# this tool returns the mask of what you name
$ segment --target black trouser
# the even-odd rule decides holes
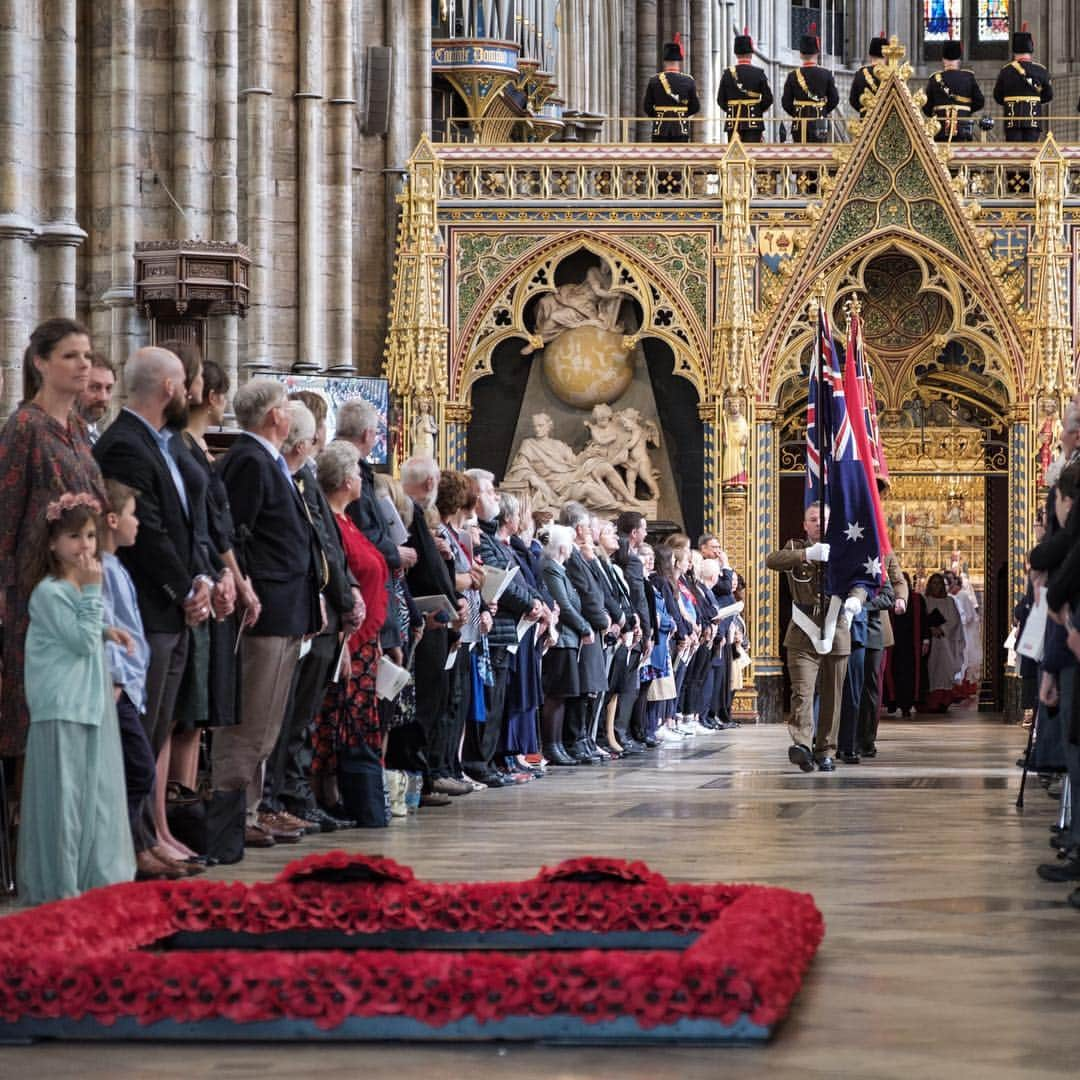
[[[470,718],[465,724],[465,744],[463,754],[463,762],[466,772],[474,776],[484,775],[491,771],[493,762],[501,744],[510,669],[510,654],[507,648],[502,646],[493,646],[489,648],[494,685],[485,687],[484,694],[486,720],[482,723],[477,723]]]
[[[464,770],[464,758],[468,757],[468,744],[467,735],[473,704],[472,653],[463,645],[457,653],[455,662],[450,671],[448,710],[450,717],[448,744],[448,774],[452,777],[458,777]]]
[[[1010,125],[1010,121],[1005,120],[1005,142],[1016,142],[1031,143],[1040,142],[1044,137],[1041,127],[1026,126],[1029,122],[1021,121],[1025,126],[1019,127]]]
[[[283,810],[301,814],[315,808],[316,803],[309,782],[311,763],[310,729],[323,703],[333,664],[339,653],[338,635],[334,633],[320,635],[313,639],[311,649],[296,666],[285,712],[285,717],[274,748],[266,762],[262,801],[273,811]]]
[[[153,825],[152,801],[156,770],[155,756],[138,710],[125,693],[121,692],[116,707],[122,750],[129,818],[135,852],[139,853],[156,846],[157,840]]]
[[[860,701],[856,742],[856,752],[869,751],[875,748],[881,700],[882,665],[883,649],[877,648],[873,649],[867,648],[864,654],[864,682]]]
[[[428,785],[432,779],[450,778],[450,740],[452,723],[448,708],[449,688],[449,673],[444,669],[449,650],[447,631],[435,630],[426,632],[416,647],[415,666],[416,719],[424,733],[426,745],[425,754],[428,771],[424,784]]]
[[[711,703],[711,711],[714,717],[723,722],[730,721],[730,711],[728,691],[728,685],[730,672],[728,657],[721,653],[717,663],[713,667],[713,677]],[[726,644],[721,648],[726,652]]]
[[[755,129],[740,129],[738,132],[740,139],[744,144],[759,144],[763,142],[764,131],[760,128]],[[728,127],[727,132],[729,142],[733,140],[735,132],[732,127]]]

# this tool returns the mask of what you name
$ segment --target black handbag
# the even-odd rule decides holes
[[[380,755],[364,742],[358,746],[343,748],[338,752],[338,782],[341,799],[349,818],[356,821],[360,827],[383,828],[389,824],[390,816],[383,778],[383,769]]]
[[[167,815],[170,830],[177,839],[198,854],[207,856],[223,864],[237,863],[243,858],[246,817],[246,791],[196,791],[172,781],[168,786]]]

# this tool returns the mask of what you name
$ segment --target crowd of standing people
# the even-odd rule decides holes
[[[282,381],[256,377],[231,394],[239,434],[222,454],[213,452],[206,434],[224,421],[232,390],[225,372],[188,343],[174,342],[136,350],[123,366],[124,404],[106,424],[118,372],[76,321],[54,318],[35,329],[25,355],[22,402],[0,433],[0,568],[3,574],[3,699],[0,744],[17,831],[19,895],[32,904],[126,879],[183,878],[256,847],[299,843],[306,833],[388,825],[394,817],[541,778],[548,768],[581,768],[648,753],[661,744],[735,726],[732,700],[749,662],[741,583],[716,538],[675,535],[650,548],[643,515],[630,511],[609,522],[568,501],[555,520],[495,485],[489,472],[444,470],[430,457],[409,458],[397,479],[375,473],[368,461],[381,421],[374,407],[359,398],[337,408],[334,440],[326,446],[327,404],[314,392],[287,393]]]

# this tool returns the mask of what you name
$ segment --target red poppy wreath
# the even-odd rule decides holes
[[[444,883],[417,881],[410,869],[387,859],[338,851],[294,861],[274,882],[246,885],[197,880],[112,886],[6,918],[0,938],[0,1039],[72,1038],[310,1039],[520,1039],[586,1042],[767,1039],[788,1009],[824,933],[822,918],[810,895],[752,885],[670,883],[642,863],[602,858],[571,859],[524,882]]]

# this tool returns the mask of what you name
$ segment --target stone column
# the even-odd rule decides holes
[[[111,208],[109,231],[110,271],[108,288],[101,298],[102,304],[111,312],[109,353],[115,363],[122,365],[142,341],[135,306],[134,281],[134,245],[136,237],[136,135],[137,113],[136,90],[136,33],[135,16],[137,0],[112,0],[110,80],[110,148],[109,201]]]
[[[39,260],[39,310],[46,315],[74,315],[76,310],[76,250],[87,236],[76,220],[76,50],[77,0],[56,0],[44,8],[44,41],[42,57],[42,93],[47,121],[42,144],[44,160],[41,193],[41,223],[38,230]]]
[[[778,472],[774,407],[758,404],[755,411],[754,436],[754,470],[749,488],[751,495],[750,515],[756,526],[756,545],[752,552],[753,564],[747,567],[747,594],[752,603],[748,626],[752,627],[753,663],[759,717],[764,722],[781,722],[783,718],[783,672],[780,654],[780,632],[776,624],[779,593],[779,577],[765,567],[765,556],[780,545],[776,507]]]
[[[238,0],[216,0],[211,6],[214,66],[213,71],[213,160],[212,234],[215,241],[235,244],[238,240],[238,67],[239,11]],[[228,314],[210,318],[207,327],[207,355],[223,366],[234,388],[239,384],[238,351],[239,316]]]
[[[637,5],[625,4],[623,10],[623,17],[620,47],[621,68],[619,113],[622,118],[637,116],[640,106],[639,96],[635,81],[638,70],[638,38]],[[637,134],[636,126],[623,120],[610,137],[621,142],[634,140]]]
[[[705,530],[720,535],[722,527],[722,512],[721,508],[718,464],[722,453],[719,404],[715,400],[699,403],[698,412],[703,425],[704,475],[704,499],[703,518]]]
[[[320,211],[320,140],[322,119],[323,37],[323,6],[320,0],[300,0],[298,7],[299,80],[296,94],[297,108],[297,284],[298,303],[296,371],[317,372],[323,368],[322,338],[324,269],[320,260],[322,248],[322,217]]]
[[[35,231],[33,222],[23,213],[25,198],[23,183],[24,160],[21,152],[19,132],[23,122],[22,103],[26,98],[20,59],[26,39],[19,24],[19,16],[24,7],[20,0],[0,0],[0,366],[4,379],[3,397],[0,401],[0,416],[5,417],[15,408],[21,397],[21,360],[37,305],[30,289],[31,276],[28,272],[28,243]]]
[[[328,288],[324,366],[336,372],[349,375],[354,372],[352,348],[353,318],[352,285],[353,238],[353,208],[352,185],[353,151],[352,138],[356,100],[353,93],[352,35],[353,17],[353,0],[339,0],[332,10],[331,35],[332,43],[329,70],[329,196],[327,201],[329,222]]]
[[[443,422],[438,449],[442,466],[449,470],[464,470],[467,466],[467,432],[472,410],[468,403],[448,403],[443,406]]]
[[[690,71],[696,81],[702,107],[700,117],[704,119],[694,127],[694,141],[709,142],[714,140],[713,125],[708,121],[716,114],[716,80],[713,73],[712,52],[712,16],[714,5],[710,0],[693,0],[691,10]]]
[[[656,73],[659,55],[657,36],[658,29],[657,8],[657,0],[637,0],[636,17],[638,31],[637,38],[637,78],[634,90],[635,97],[632,115],[642,116],[642,102],[648,80]],[[642,122],[637,125],[636,142],[650,142],[651,126],[648,122]]]
[[[246,177],[247,233],[252,262],[250,270],[250,303],[246,321],[247,341],[243,364],[246,377],[274,368],[270,356],[272,227],[272,153],[273,149],[272,94],[270,75],[270,0],[247,0],[247,85],[241,93],[246,102]]]
[[[206,172],[200,159],[199,142],[203,126],[200,114],[205,95],[204,72],[199,21],[201,3],[197,0],[173,0],[173,26],[174,36],[171,97],[173,130],[172,145],[173,161],[172,178],[175,198],[174,233],[180,239],[210,236],[205,221],[206,201],[203,190]]]

